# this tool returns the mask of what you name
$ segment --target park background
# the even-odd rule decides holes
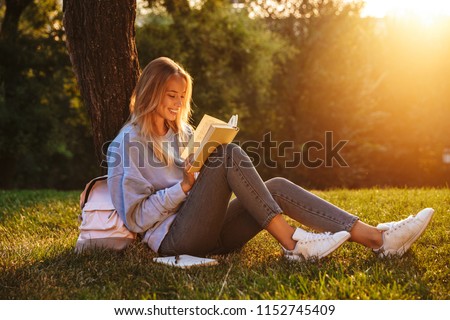
[[[285,149],[285,154],[250,143],[258,170],[265,179],[275,176],[283,176],[305,187],[319,189],[334,188],[447,186],[450,176],[450,59],[450,20],[448,15],[420,15],[415,11],[408,15],[365,16],[363,4],[337,1],[226,1],[216,0],[189,2],[183,0],[163,1],[138,1],[136,24],[136,44],[141,68],[158,56],[168,56],[181,63],[194,77],[194,111],[192,123],[197,124],[204,112],[225,119],[237,112],[240,117],[240,132],[236,141],[261,143],[270,132],[270,139],[279,144],[284,141],[292,142],[293,148]],[[54,0],[26,1],[0,1],[1,40],[0,45],[0,167],[0,189],[45,188],[80,190],[89,179],[105,172],[100,166],[99,150],[94,147],[90,115],[81,97],[66,47],[61,2]],[[348,141],[339,153],[348,165],[343,167],[338,161],[312,168],[302,163],[293,168],[287,168],[286,162],[309,150],[308,143],[315,140],[325,146],[326,131],[333,133],[333,146],[340,141]],[[314,159],[326,159],[323,150],[309,155]],[[425,14],[435,2],[420,2]],[[5,20],[8,5],[15,16]],[[98,54],[106,54],[101,43],[97,43]]]
[[[404,14],[372,15],[361,4],[327,0],[231,1],[214,0],[189,3],[185,0],[163,0],[139,1],[129,0],[65,0],[65,24],[61,0],[0,0],[0,267],[0,299],[211,299],[301,299],[440,299],[449,300],[450,258],[449,224],[450,130],[450,7],[446,1],[395,0],[413,11]],[[237,112],[240,117],[240,131],[236,141],[250,149],[262,177],[285,176],[372,225],[380,222],[401,220],[425,207],[433,207],[436,213],[425,233],[402,258],[379,259],[369,250],[353,243],[346,243],[328,258],[315,262],[292,263],[283,258],[279,245],[267,232],[261,232],[239,252],[217,258],[220,265],[209,268],[179,270],[152,262],[156,254],[138,240],[122,252],[102,251],[75,253],[74,248],[78,235],[79,196],[87,181],[105,171],[101,166],[103,144],[113,138],[128,115],[127,102],[140,67],[159,56],[168,56],[182,63],[194,78],[194,125],[206,113],[225,119]],[[341,141],[348,141],[339,152],[347,166],[333,158],[331,163],[311,167],[303,163],[288,169],[287,160],[306,155],[311,146],[338,146]],[[293,143],[294,148],[264,148],[261,144],[269,134],[272,142],[286,145]],[[323,150],[311,154],[311,160],[328,160]],[[15,318],[27,307],[13,310]],[[35,316],[47,319],[51,311]],[[324,140],[332,132],[333,142]],[[129,30],[120,24],[126,19]],[[66,43],[76,44],[68,51]],[[78,316],[75,309],[71,309],[71,316]],[[130,45],[120,46],[124,38]],[[87,65],[91,73],[83,74]]]

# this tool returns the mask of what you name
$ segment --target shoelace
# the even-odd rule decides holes
[[[409,217],[405,219],[400,221],[390,222],[379,224],[377,228],[380,230],[387,232],[395,230],[405,225],[415,218],[414,216],[410,215]],[[372,250],[375,254],[379,254],[383,255],[384,251],[385,251],[384,246],[384,242],[383,244],[380,248],[376,249],[372,249]]]
[[[378,229],[385,231],[398,229],[400,227],[408,223],[415,218],[412,215],[407,218],[403,220],[399,221],[390,222],[384,223],[382,223],[378,225]]]
[[[303,238],[297,241],[305,242],[309,242],[318,241],[327,240],[330,238],[331,234],[330,232],[326,232],[322,233],[318,233],[320,234],[314,233],[309,233]]]

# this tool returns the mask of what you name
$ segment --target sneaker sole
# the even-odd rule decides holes
[[[397,255],[402,256],[411,246],[423,233],[430,222],[434,214],[434,210],[430,208],[426,208],[417,213],[416,216],[418,215],[425,210],[430,211],[430,214],[426,217],[421,229],[412,237],[399,249],[397,250],[387,251],[382,254],[382,257]]]
[[[325,257],[331,253],[336,250],[345,242],[351,237],[351,233],[347,233],[347,235],[341,239],[332,247],[321,255],[317,256],[313,256],[307,259],[301,256],[297,255],[285,255],[285,258],[292,261],[311,261],[317,259],[317,260],[321,259]]]

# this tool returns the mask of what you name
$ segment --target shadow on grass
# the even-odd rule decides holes
[[[0,299],[146,299],[213,299],[218,297],[221,283],[216,280],[225,278],[229,267],[228,262],[231,257],[219,257],[221,263],[218,267],[196,268],[184,270],[154,263],[151,259],[156,256],[148,248],[141,244],[135,244],[123,252],[106,251],[86,252],[82,254],[77,254],[70,249],[42,260],[31,262],[19,267],[11,267],[1,272],[0,277]]]
[[[317,262],[300,263],[287,261],[277,254],[268,254],[266,259],[251,262],[246,251],[218,257],[220,264],[215,267],[200,267],[184,270],[154,263],[152,259],[155,255],[142,244],[136,244],[122,252],[101,251],[89,252],[78,255],[69,249],[48,258],[2,272],[0,276],[0,299],[181,299],[430,299],[434,299],[425,276],[427,270],[416,257],[413,252],[408,252],[403,258],[379,259],[374,256],[357,255],[353,249],[350,254],[337,254]]]

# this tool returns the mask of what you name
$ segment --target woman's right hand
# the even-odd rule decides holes
[[[184,163],[183,175],[183,179],[181,182],[181,187],[184,193],[187,194],[190,190],[195,182],[195,173],[189,173],[188,170],[190,169],[191,165],[190,163],[191,157],[187,158]]]

